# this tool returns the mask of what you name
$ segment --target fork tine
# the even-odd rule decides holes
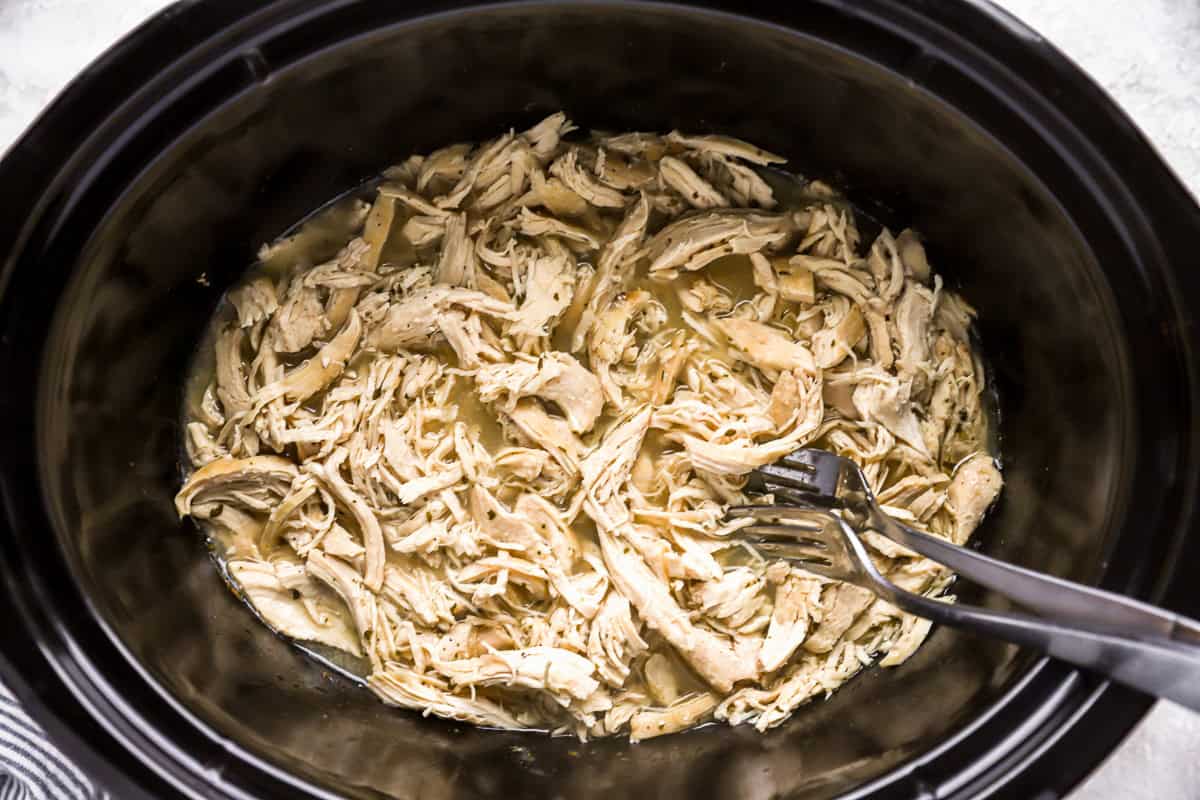
[[[821,531],[828,520],[828,512],[823,509],[807,507],[767,505],[743,505],[730,507],[725,514],[728,519],[740,519],[749,518],[759,521],[769,521],[790,520],[797,530]]]
[[[802,491],[768,483],[765,488],[776,497],[777,501],[791,506],[798,507],[811,511],[827,508],[834,504],[838,498],[818,493]]]
[[[815,462],[818,460],[821,453],[826,452],[813,448],[798,448],[783,456],[779,461],[787,461],[795,468],[806,471],[815,472],[816,468]]]
[[[801,448],[782,457],[774,466],[802,472],[808,475],[809,490],[825,496],[836,497],[843,472],[847,467],[848,460],[828,451],[811,448]]]
[[[806,529],[797,525],[779,525],[764,524],[749,526],[741,530],[742,537],[755,542],[792,543],[820,550],[826,550],[830,547],[822,538],[803,535],[808,532],[817,531],[822,529]]]
[[[806,568],[819,567],[818,574],[836,577],[844,571],[839,564],[840,554],[836,540],[830,541],[830,535],[837,535],[836,529],[829,526],[829,515],[825,514],[826,522],[818,525],[812,520],[798,524],[770,524],[760,523],[748,526],[739,530],[739,536],[765,556],[788,560]]]
[[[760,466],[757,470],[767,483],[772,483],[808,492],[820,492],[809,475],[800,470],[781,466],[777,463]]]
[[[811,550],[793,542],[753,542],[755,548],[765,555],[796,562],[806,565],[810,564],[832,569],[833,563],[829,555],[823,552]]]

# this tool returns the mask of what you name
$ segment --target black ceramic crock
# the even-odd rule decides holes
[[[988,5],[900,0],[714,3],[691,6],[618,2],[467,4],[440,2],[281,0],[261,5],[221,1],[180,3],[152,19],[84,71],[0,162],[0,397],[2,532],[0,536],[0,674],[67,751],[119,797],[681,798],[686,797],[1058,798],[1088,772],[1146,710],[1150,700],[1031,654],[943,628],[903,667],[871,670],[769,734],[716,726],[634,745],[482,731],[388,708],[270,635],[222,585],[194,528],[175,519],[181,375],[215,299],[249,262],[256,247],[326,200],[412,152],[490,135],[561,108],[586,127],[728,132],[789,156],[794,170],[833,181],[887,224],[923,230],[933,264],[979,308],[979,328],[999,385],[1007,490],[978,537],[986,552],[1200,615],[1197,528],[1196,292],[1200,210],[1126,117],[1072,65],[1034,33]],[[960,587],[967,598],[999,606],[1000,600]]]

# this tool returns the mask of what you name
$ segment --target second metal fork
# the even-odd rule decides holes
[[[751,518],[754,523],[739,532],[743,539],[766,555],[791,560],[806,571],[866,588],[902,610],[941,624],[962,628],[1042,651],[1057,658],[1103,674],[1119,682],[1200,711],[1200,623],[1132,599],[1002,562],[901,524],[881,510],[855,462],[821,450],[799,450],[774,465],[760,468],[754,488],[771,492],[787,504],[741,506],[730,509],[731,518]],[[882,576],[858,532],[872,529],[917,553],[948,566],[963,576],[1000,593],[1040,616],[947,603],[903,590]]]

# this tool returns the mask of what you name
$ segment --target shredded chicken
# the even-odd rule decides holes
[[[646,739],[713,719],[771,728],[804,702],[834,690],[866,664],[898,665],[922,643],[930,626],[854,587],[835,583],[744,549],[723,517],[728,504],[747,502],[746,474],[800,446],[821,446],[857,460],[890,513],[936,535],[962,543],[976,529],[1003,484],[988,445],[984,371],[968,336],[973,310],[932,272],[919,236],[908,230],[862,245],[854,214],[827,186],[813,182],[777,199],[766,166],[784,160],[745,142],[717,136],[635,134],[578,136],[564,114],[476,146],[456,144],[389,169],[370,206],[355,200],[341,253],[314,265],[294,236],[262,250],[263,266],[232,291],[217,318],[184,430],[191,471],[176,500],[178,512],[200,520],[223,552],[229,575],[264,622],[282,634],[360,657],[368,684],[385,702],[479,725]],[[882,571],[902,586],[937,597],[953,578],[945,569],[877,536],[867,537]]]

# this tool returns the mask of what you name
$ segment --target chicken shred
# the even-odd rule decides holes
[[[863,245],[853,212],[828,186],[794,179],[786,196],[775,196],[783,173],[767,174],[782,158],[736,138],[678,133],[571,136],[576,127],[562,113],[479,145],[455,144],[387,170],[371,204],[353,201],[341,252],[323,264],[307,259],[294,236],[261,250],[262,266],[228,294],[199,370],[184,427],[190,474],[175,499],[179,515],[196,517],[219,547],[231,578],[264,622],[282,634],[360,657],[367,684],[384,702],[478,725],[645,739],[716,719],[770,729],[807,701],[833,691],[867,664],[898,665],[920,646],[931,626],[864,592],[746,552],[723,517],[728,505],[747,502],[746,473],[801,446],[823,447],[858,461],[886,509],[919,528],[961,544],[974,532],[1003,485],[989,446],[984,372],[969,335],[974,311],[931,270],[920,236],[909,230]],[[904,587],[938,597],[953,578],[945,569],[875,535],[866,537],[882,571]]]

